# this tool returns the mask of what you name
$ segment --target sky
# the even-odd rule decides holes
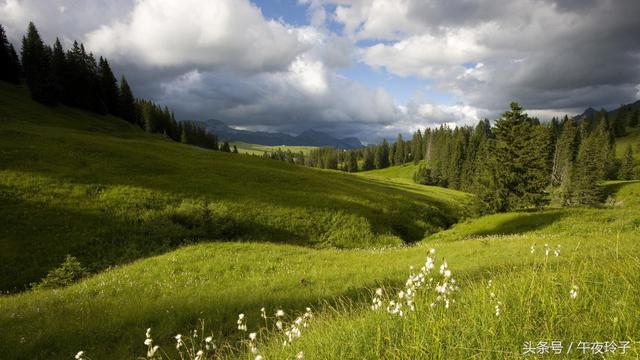
[[[640,100],[640,0],[442,0],[0,0],[0,23],[6,28],[9,40],[18,45],[29,21],[34,21],[45,41],[52,43],[58,36],[67,48],[77,39],[97,56],[107,56],[116,74],[125,74],[136,95],[173,108],[178,119],[193,120],[217,119],[239,128],[296,134],[311,128],[340,137],[356,136],[369,143],[445,123],[452,126],[472,125],[482,118],[496,119],[515,100],[531,114],[545,121],[553,116],[581,113],[586,107],[610,108]]]

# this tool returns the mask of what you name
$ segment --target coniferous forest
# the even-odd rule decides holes
[[[353,150],[326,148],[315,149],[306,154],[280,150],[262,155],[265,157],[312,167],[352,172],[382,169],[392,166],[413,163],[418,166],[413,177],[416,183],[443,187],[470,192],[477,195],[477,209],[480,214],[539,208],[554,200],[565,206],[588,206],[602,203],[607,195],[599,183],[605,180],[630,180],[638,177],[633,168],[633,148],[629,145],[621,161],[615,158],[615,138],[626,135],[626,129],[639,126],[639,110],[623,104],[611,119],[604,108],[593,117],[555,118],[545,123],[531,117],[516,103],[512,103],[510,109],[493,123],[486,119],[476,125],[452,128],[446,125],[417,131],[406,141],[400,134],[392,144],[384,140],[380,144]]]
[[[58,38],[52,47],[44,43],[35,25],[30,22],[26,34],[22,39],[22,46],[19,58],[12,44],[7,41],[4,29],[0,26],[0,70],[0,79],[16,84],[23,78],[29,89],[32,99],[48,106],[66,105],[79,108],[99,114],[116,116],[138,126],[148,132],[162,134],[175,141],[210,149],[218,150],[218,140],[215,134],[209,133],[197,122],[178,122],[172,111],[151,101],[135,97],[124,75],[118,81],[112,71],[107,59],[102,57],[96,60],[93,54],[86,51],[82,43],[75,42],[66,52]]]

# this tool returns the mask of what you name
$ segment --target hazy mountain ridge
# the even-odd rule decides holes
[[[363,145],[358,138],[354,137],[342,138],[343,139],[335,138],[326,133],[310,129],[295,136],[283,133],[258,131],[240,130],[229,127],[226,123],[215,119],[211,119],[200,122],[205,126],[207,130],[216,134],[220,140],[232,140],[255,144],[274,146],[280,145],[297,146],[328,146],[337,148],[348,149],[363,147]]]

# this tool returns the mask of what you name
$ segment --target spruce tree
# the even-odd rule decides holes
[[[594,205],[600,203],[602,199],[602,191],[598,183],[604,175],[602,163],[602,153],[600,141],[602,136],[594,132],[581,142],[580,147],[571,176],[568,193],[570,194],[570,200],[564,202],[568,205]]]
[[[131,90],[126,79],[123,74],[121,78],[120,87],[120,95],[118,101],[118,115],[125,120],[131,123],[136,123],[135,113],[136,115],[135,106],[135,100]],[[145,124],[145,130],[149,132],[154,132],[156,131],[154,123],[151,121]]]
[[[631,145],[628,145],[626,149],[621,163],[620,172],[620,180],[632,180],[634,176],[633,170],[633,151]]]
[[[629,118],[629,127],[635,128],[636,127],[639,125],[640,125],[640,113],[638,109],[636,108],[631,114]]]
[[[567,117],[565,117],[560,135],[555,145],[551,174],[551,185],[556,186],[562,184],[566,176],[570,175],[570,170],[578,149],[578,131],[573,121]]]
[[[398,136],[395,145],[395,152],[393,158],[394,159],[393,163],[396,165],[400,165],[404,163],[405,155],[405,146],[404,141],[401,134],[398,134]]]
[[[51,51],[43,42],[34,24],[30,22],[28,28],[27,34],[22,41],[22,66],[25,76],[27,85],[31,93],[32,99],[47,105],[55,105],[56,101],[54,94],[50,66],[50,61]]]
[[[413,158],[414,163],[417,164],[422,160],[424,155],[422,150],[424,146],[423,141],[423,137],[421,132],[419,128],[414,134],[411,143],[412,149],[411,151]]]
[[[228,141],[224,141],[223,145],[221,146],[220,151],[225,152],[231,152],[231,150],[230,145]]]
[[[346,168],[348,172],[357,172],[358,170],[357,155],[355,151],[348,151],[347,154],[347,166]]]
[[[546,203],[545,189],[548,182],[547,177],[547,157],[548,135],[545,128],[539,125],[535,125],[516,102],[511,104],[511,109],[503,114],[502,118],[496,121],[494,133],[496,137],[494,155],[495,171],[497,178],[491,189],[495,194],[495,199],[486,204],[490,211],[503,212],[532,207],[539,207]]]
[[[99,75],[101,96],[107,109],[107,112],[113,115],[118,115],[118,105],[120,93],[119,92],[117,81],[108,63],[107,59],[100,57],[99,62]]]
[[[371,170],[375,169],[374,157],[374,153],[370,147],[368,147],[364,150],[363,159],[363,163],[362,170],[365,171]]]
[[[232,152],[237,154],[239,153],[238,149],[236,145],[233,146],[233,150]],[[289,149],[288,154],[291,154],[291,160],[292,158],[291,162],[293,163],[294,162],[293,160],[293,156],[290,151]]]
[[[52,76],[56,95],[55,93],[56,98],[60,101],[64,101],[65,97],[65,77],[68,71],[67,66],[66,56],[63,48],[58,38],[57,37],[52,50],[51,68]]]
[[[389,144],[385,138],[381,145],[377,146],[375,154],[374,163],[376,169],[380,169],[389,167]]]
[[[0,80],[16,84],[20,84],[20,65],[16,54],[12,44],[8,41],[3,27],[0,24]]]

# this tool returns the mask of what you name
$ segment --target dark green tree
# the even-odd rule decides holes
[[[223,145],[220,147],[220,151],[225,152],[231,152],[231,150],[230,145],[228,141],[224,141]]]
[[[602,201],[602,191],[598,183],[604,175],[602,163],[602,153],[600,141],[602,135],[593,133],[581,142],[575,165],[574,165],[569,184],[565,185],[570,189],[566,191],[565,200],[565,205],[573,206],[580,205],[586,205],[588,206],[597,204]]]
[[[120,95],[118,99],[118,115],[125,120],[131,123],[136,123],[135,99],[132,92],[126,79],[123,74],[120,83]],[[151,121],[144,124],[145,130],[149,132],[156,132],[156,128],[155,124]]]
[[[22,39],[22,66],[32,99],[47,105],[56,105],[55,90],[52,82],[51,69],[51,51],[43,42],[34,24],[31,22],[28,27],[27,35]]]
[[[625,180],[631,180],[634,178],[633,159],[633,151],[631,145],[628,145],[623,156],[620,169],[620,179]]]
[[[106,107],[108,113],[115,115],[119,115],[119,101],[120,93],[117,81],[111,69],[107,59],[100,57],[99,62],[99,76],[101,96]]]
[[[7,40],[6,34],[4,28],[0,24],[0,80],[16,84],[20,84],[20,74],[21,70],[19,61],[13,45]]]
[[[237,154],[239,153],[238,149],[236,145],[233,146],[233,150],[232,152]],[[293,159],[293,154],[291,157],[292,161],[290,162],[294,162]],[[288,153],[291,154],[290,150]]]
[[[494,192],[496,198],[485,205],[490,212],[503,212],[532,207],[539,208],[547,202],[545,189],[548,183],[547,160],[548,134],[543,126],[535,125],[518,104],[513,102],[510,110],[504,113],[501,119],[496,121],[494,133],[496,137],[494,153],[494,160],[496,178],[490,191]]]
[[[346,170],[349,172],[357,172],[358,170],[358,161],[357,163],[358,158],[357,153],[354,151],[348,151],[347,153],[347,157],[346,166],[347,164]]]
[[[389,144],[385,138],[381,145],[377,146],[374,159],[374,165],[376,169],[380,169],[384,168],[389,167]]]
[[[371,148],[372,147],[368,147],[364,149],[363,159],[363,163],[362,170],[365,171],[371,170],[375,169],[374,152]]]
[[[405,157],[405,146],[404,141],[401,134],[398,134],[398,136],[395,145],[395,152],[393,157],[393,161],[394,165],[400,165],[404,163]]]

